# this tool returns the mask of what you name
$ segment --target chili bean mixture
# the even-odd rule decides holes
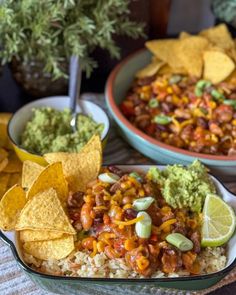
[[[78,240],[76,245],[77,251],[87,251],[92,258],[99,253],[104,253],[109,259],[118,258],[124,258],[127,264],[136,272],[145,277],[150,277],[155,271],[160,270],[167,274],[171,274],[180,270],[186,271],[192,274],[200,274],[200,270],[199,255],[201,251],[200,242],[200,238],[201,214],[191,212],[187,209],[174,209],[166,203],[157,184],[152,183],[145,174],[133,172],[129,173],[122,171],[116,167],[111,166],[102,170],[104,174],[112,175],[117,178],[112,182],[110,178],[105,182],[99,179],[89,184],[85,193],[79,192],[70,195],[68,199],[68,211],[74,227],[78,233]],[[167,242],[166,237],[172,233],[179,233],[192,244],[191,250],[182,250]],[[147,222],[142,223],[144,216],[150,216],[150,228],[145,228]],[[141,222],[142,230],[136,225]],[[148,236],[142,238],[143,234]],[[142,202],[137,203],[137,199]]]
[[[150,77],[136,79],[123,102],[121,103],[120,108],[125,117],[136,127],[152,137],[169,145],[187,150],[206,154],[219,155],[236,155],[236,81],[232,79],[227,82],[222,82],[216,85],[211,84],[209,81],[199,80],[192,76],[171,75],[169,74],[162,76],[157,75]]]

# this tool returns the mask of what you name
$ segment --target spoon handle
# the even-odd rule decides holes
[[[82,74],[81,67],[79,59],[79,58],[80,57],[72,55],[70,59],[69,80],[69,90],[70,104],[70,108],[73,114],[74,113],[76,112],[76,103],[80,93],[81,81]]]

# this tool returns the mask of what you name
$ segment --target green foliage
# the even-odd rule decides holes
[[[83,62],[83,68],[88,76],[97,64],[90,56],[91,52],[98,47],[108,50],[112,57],[118,58],[120,54],[120,50],[115,43],[114,38],[114,34],[126,35],[135,38],[143,35],[143,25],[129,20],[129,12],[128,5],[131,0],[23,0],[0,0],[0,57],[2,64],[9,62],[15,57],[26,62],[33,58],[40,59],[45,66],[45,71],[53,73],[54,79],[67,75],[60,68],[60,62],[66,59],[67,61],[72,54],[79,56]]]

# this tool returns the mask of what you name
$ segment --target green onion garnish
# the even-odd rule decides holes
[[[141,182],[142,181],[142,177],[136,172],[133,172],[128,175],[134,178],[138,181]]]
[[[144,212],[146,211],[142,211],[138,213],[137,218],[141,216],[143,216],[143,219],[135,224],[135,231],[138,237],[143,238],[149,239],[147,238],[149,238],[151,234],[152,220],[148,213]]]
[[[135,200],[133,203],[133,208],[138,211],[145,210],[149,208],[152,203],[153,203],[155,199],[152,197],[143,197],[145,198],[140,198]]]
[[[206,88],[211,86],[213,84],[209,81],[205,80],[199,80],[196,85],[197,88],[202,89]]]
[[[223,104],[232,106],[233,107],[236,109],[236,100],[230,99],[226,99],[228,100],[224,100]]]
[[[172,118],[168,116],[164,115],[158,115],[154,117],[154,122],[158,124],[163,125],[169,124],[172,120]]]
[[[220,101],[225,99],[225,96],[221,93],[215,89],[214,88],[211,92],[212,97],[216,100],[218,101],[219,100]]]
[[[199,88],[196,87],[194,93],[195,91],[195,95],[198,97],[202,96],[203,95],[203,91]]]
[[[157,99],[155,98],[154,98],[150,99],[150,101],[148,102],[148,106],[151,108],[153,108],[158,107],[159,103]]]
[[[175,74],[177,75],[172,75],[169,80],[170,81],[168,81],[170,85],[179,83],[182,79],[182,76],[180,75]]]
[[[179,249],[179,250],[184,251],[188,251],[192,249],[193,247],[193,242],[189,239],[187,238],[183,235],[179,233],[170,233],[166,238],[167,242],[173,245]]]

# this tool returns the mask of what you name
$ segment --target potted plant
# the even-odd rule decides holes
[[[31,95],[38,96],[48,95],[60,93],[62,88],[67,85],[68,60],[71,55],[79,56],[82,61],[82,67],[88,76],[97,65],[96,61],[91,58],[91,54],[97,46],[110,52],[111,57],[119,58],[119,49],[114,40],[114,35],[127,35],[132,38],[136,38],[143,35],[143,25],[132,22],[129,18],[130,11],[128,7],[130,0],[45,0],[41,1],[29,0],[2,0],[0,3],[0,59],[2,64],[10,62],[14,76]]]

